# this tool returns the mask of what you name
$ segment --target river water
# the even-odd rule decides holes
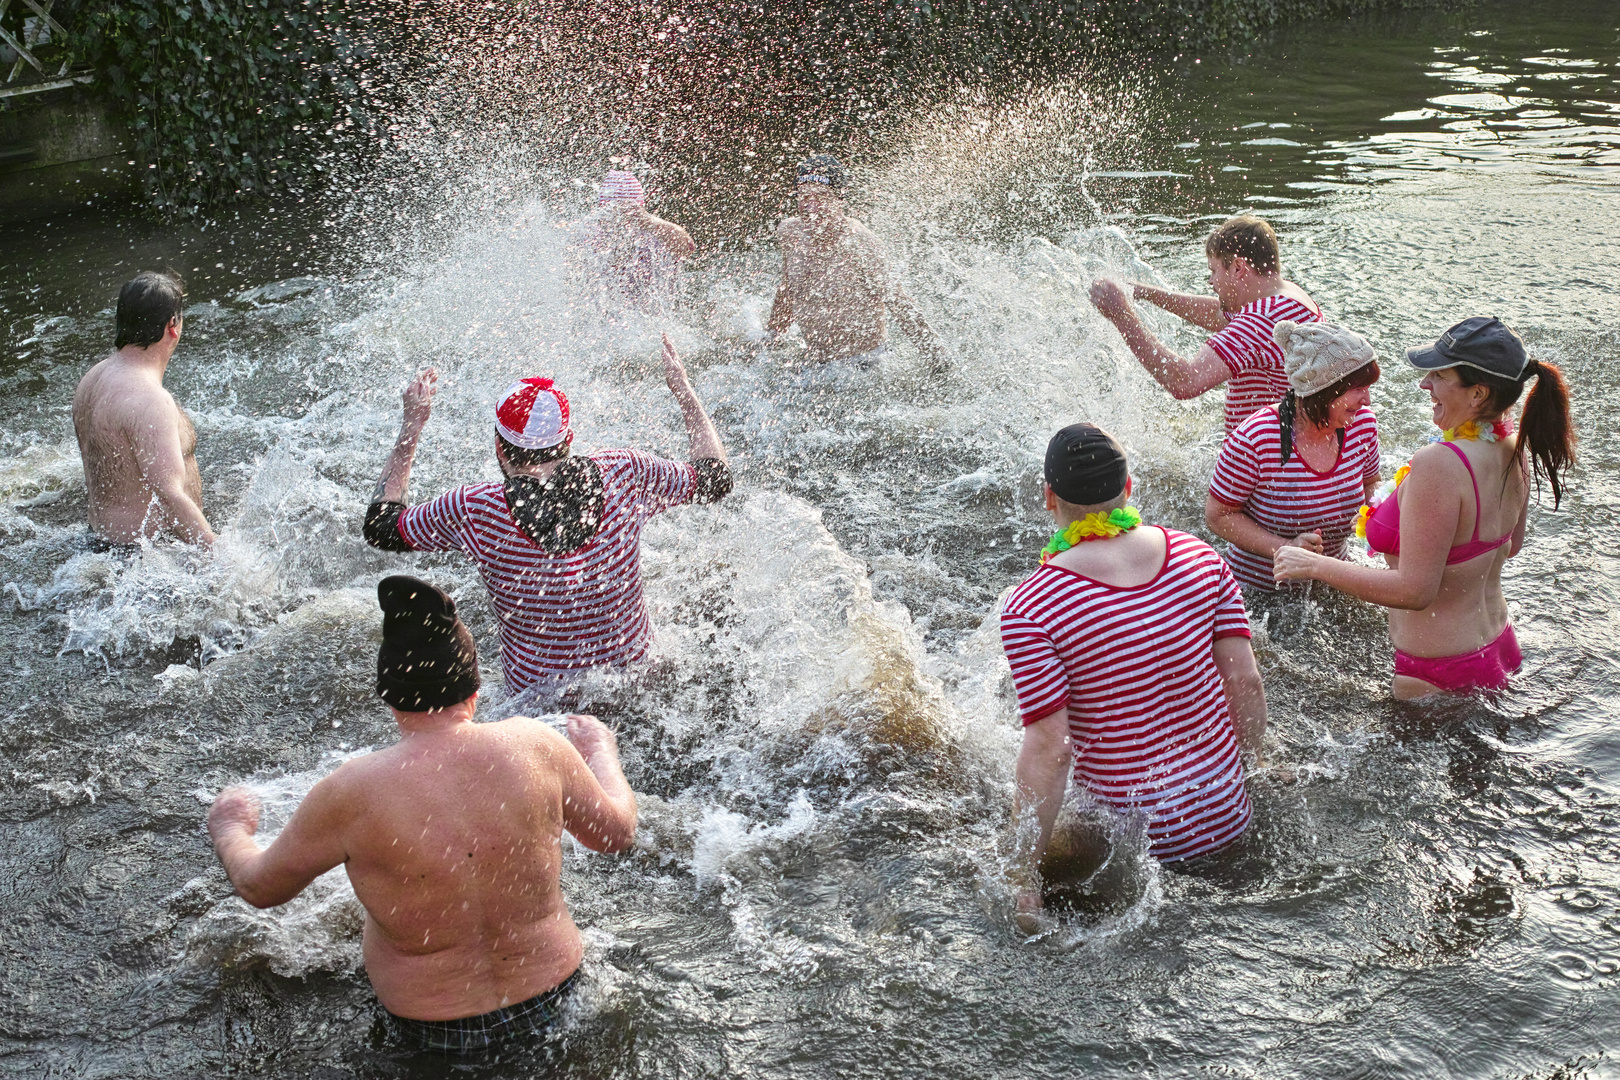
[[[0,690],[0,1071],[49,1077],[398,1077],[446,1073],[382,1048],[359,954],[360,911],[339,873],[278,910],[254,912],[232,896],[201,829],[207,799],[228,782],[258,785],[272,833],[303,791],[345,756],[388,742],[394,728],[372,693],[379,575],[413,569],[453,590],[483,649],[488,706],[500,705],[493,620],[474,573],[459,558],[382,556],[360,542],[359,515],[397,427],[399,387],[422,364],[446,374],[412,482],[416,497],[494,474],[486,413],[510,378],[546,370],[569,390],[584,447],[634,444],[678,456],[684,440],[655,363],[658,331],[673,333],[733,455],[739,490],[720,506],[669,513],[646,532],[644,563],[659,664],[646,681],[592,683],[589,703],[615,720],[643,812],[637,849],[622,858],[569,854],[564,889],[587,938],[589,979],[565,1030],[530,1056],[472,1071],[487,1076],[1301,1076],[1568,1077],[1613,1075],[1620,948],[1620,743],[1616,720],[1615,395],[1620,386],[1620,32],[1611,2],[1569,2],[1347,21],[1278,34],[1239,57],[1189,56],[879,107],[854,197],[958,361],[954,374],[933,380],[903,342],[880,373],[806,372],[753,344],[776,277],[768,230],[782,193],[722,206],[671,165],[661,207],[705,222],[676,308],[657,317],[600,308],[567,276],[564,248],[584,202],[567,171],[503,177],[507,195],[379,226],[388,191],[338,229],[296,207],[170,230],[100,210],[0,228],[0,386],[0,577],[9,668]],[[1397,353],[1471,313],[1499,314],[1565,370],[1576,393],[1583,458],[1562,511],[1533,510],[1529,543],[1504,576],[1527,667],[1502,700],[1397,707],[1388,696],[1389,650],[1378,611],[1320,592],[1252,603],[1280,774],[1255,778],[1256,824],[1239,851],[1192,869],[1164,871],[1121,836],[1115,878],[1035,941],[1016,932],[1002,870],[1018,725],[990,611],[1044,542],[1039,455],[1055,427],[1088,417],[1125,439],[1148,519],[1197,531],[1220,423],[1217,400],[1176,404],[1150,382],[1084,298],[1094,273],[1129,274],[1198,289],[1209,224],[1247,206],[1279,226],[1287,272],[1387,359],[1375,399],[1391,469],[1427,435],[1428,405]],[[91,553],[67,405],[78,374],[109,347],[113,291],[132,269],[165,262],[189,273],[193,303],[168,383],[196,421],[207,508],[222,537],[211,555],[160,545],[132,557]],[[1162,316],[1153,325],[1184,350],[1198,337]],[[739,151],[725,180],[755,176]]]

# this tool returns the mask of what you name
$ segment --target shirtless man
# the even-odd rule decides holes
[[[844,169],[832,155],[815,155],[798,166],[795,192],[799,216],[783,219],[776,233],[783,258],[783,276],[766,325],[773,341],[796,321],[809,347],[808,358],[813,362],[844,360],[862,368],[873,368],[888,350],[887,314],[892,316],[938,374],[950,367],[946,351],[911,298],[888,270],[880,242],[864,224],[845,215],[842,193],[846,185]]]
[[[1270,224],[1256,217],[1244,215],[1227,220],[1207,238],[1205,248],[1214,297],[1169,292],[1141,283],[1131,283],[1131,298],[1153,304],[1213,333],[1194,360],[1183,360],[1144,327],[1120,284],[1106,278],[1096,281],[1089,292],[1095,307],[1118,328],[1132,352],[1152,376],[1178,400],[1188,400],[1226,383],[1225,430],[1227,435],[1257,410],[1279,402],[1289,388],[1283,369],[1283,356],[1272,335],[1277,322],[1286,319],[1298,323],[1316,322],[1323,317],[1319,308],[1302,288],[1281,276],[1279,245]]]
[[[627,301],[644,306],[657,306],[674,301],[679,263],[694,254],[697,246],[685,229],[646,211],[644,191],[640,181],[629,171],[615,170],[607,173],[598,195],[598,209],[587,220],[586,245],[597,258],[604,283],[614,286]]]
[[[447,595],[424,581],[393,575],[377,587],[384,616],[377,688],[402,730],[399,743],[347,762],[313,787],[274,842],[262,851],[253,838],[259,819],[259,802],[247,788],[227,788],[212,803],[207,826],[237,895],[260,909],[288,902],[323,872],[342,864],[366,913],[362,948],[366,970],[396,1036],[410,1048],[454,1054],[475,1053],[548,1027],[577,981],[583,944],[559,889],[561,831],[566,829],[591,850],[613,853],[630,846],[636,831],[636,800],[621,771],[612,732],[591,716],[568,716],[566,740],[543,721],[520,717],[489,724],[473,722],[479,683],[475,644]]]
[[[201,481],[194,455],[196,436],[193,426],[163,384],[165,372],[182,332],[184,295],[182,282],[173,274],[142,272],[121,288],[116,312],[116,352],[96,364],[78,383],[71,411],[87,482],[90,528],[102,542],[125,545],[168,534],[190,543],[211,545],[215,538],[201,507]]]

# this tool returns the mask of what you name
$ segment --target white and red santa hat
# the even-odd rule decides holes
[[[599,190],[598,204],[602,205],[617,201],[629,201],[641,206],[645,204],[644,190],[638,179],[629,171],[615,170],[607,173]]]
[[[511,444],[527,449],[545,449],[557,446],[571,438],[572,434],[569,424],[569,405],[566,397],[549,378],[533,377],[511,384],[503,394],[496,408],[496,425],[498,433]]]

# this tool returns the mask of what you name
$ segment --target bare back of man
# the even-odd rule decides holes
[[[313,788],[276,841],[260,854],[250,837],[258,819],[251,795],[238,788],[222,793],[209,820],[238,893],[258,907],[284,903],[322,872],[342,863],[367,914],[363,946],[367,973],[384,1008],[397,1016],[434,1022],[478,1015],[531,999],[565,981],[581,963],[582,943],[560,891],[561,833],[565,828],[592,850],[615,851],[629,845],[635,832],[635,802],[619,770],[611,732],[591,717],[569,717],[569,740],[540,721],[518,717],[489,725],[470,722],[474,701],[434,714],[397,714],[407,736],[398,744],[346,763]]]
[[[203,514],[201,482],[195,458],[196,433],[192,423],[162,384],[161,368],[125,357],[131,346],[97,363],[81,380],[74,395],[72,417],[84,467],[88,495],[90,528],[100,537],[118,544],[166,534],[191,542],[211,543],[214,537]]]
[[[809,358],[816,362],[839,360],[869,352],[887,343],[887,309],[888,275],[879,241],[861,222],[848,218],[813,231],[801,217],[783,219],[776,233],[783,258],[782,292],[809,347]]]

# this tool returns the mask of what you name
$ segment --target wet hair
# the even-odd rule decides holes
[[[1280,273],[1280,253],[1277,238],[1271,226],[1264,220],[1252,215],[1240,215],[1226,221],[1212,232],[1206,242],[1206,255],[1218,258],[1227,267],[1236,258],[1244,258],[1258,274],[1268,276]]]
[[[1302,412],[1308,422],[1321,427],[1328,422],[1332,404],[1336,399],[1352,390],[1372,385],[1381,377],[1381,368],[1373,361],[1349,373],[1327,387],[1301,399],[1290,389],[1279,406],[1280,446],[1281,464],[1286,464],[1291,455],[1294,418],[1297,412]],[[1342,445],[1344,432],[1337,433]]]
[[[509,464],[519,467],[530,467],[561,459],[569,456],[572,439],[571,435],[556,446],[535,449],[520,447],[510,442],[497,432],[497,441],[501,453]]]
[[[1531,359],[1518,379],[1505,378],[1468,365],[1453,366],[1463,387],[1486,386],[1490,394],[1482,410],[1485,415],[1497,416],[1507,412],[1518,400],[1527,382],[1533,377],[1537,380],[1525,402],[1519,423],[1520,436],[1515,456],[1521,468],[1530,468],[1537,480],[1546,479],[1554,493],[1554,509],[1560,505],[1566,472],[1574,464],[1576,439],[1570,414],[1568,386],[1559,368],[1550,362]]]
[[[183,316],[185,296],[183,283],[179,275],[172,271],[143,271],[121,288],[117,304],[115,349],[132,344],[142,348],[148,348],[162,339],[169,324]]]

